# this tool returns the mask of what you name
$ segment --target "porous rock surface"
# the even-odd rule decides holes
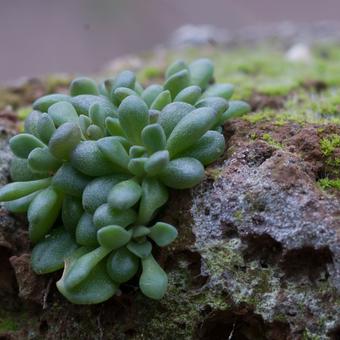
[[[158,219],[178,226],[179,238],[174,244],[156,255],[169,275],[169,289],[164,299],[154,302],[138,293],[138,282],[133,280],[122,287],[122,294],[98,306],[75,306],[63,299],[54,287],[59,274],[40,278],[32,272],[29,265],[29,246],[26,233],[26,222],[23,217],[10,215],[2,208],[0,212],[1,308],[0,318],[13,319],[17,326],[9,331],[0,331],[3,339],[276,339],[338,339],[340,334],[340,301],[339,297],[340,269],[340,196],[336,193],[327,193],[321,190],[316,182],[323,172],[324,162],[320,147],[320,130],[317,126],[288,123],[283,126],[275,126],[269,122],[252,124],[243,120],[235,120],[224,127],[227,144],[225,155],[218,162],[207,168],[205,181],[191,191],[173,192],[167,205],[160,213]],[[2,121],[1,157],[2,163],[0,173],[2,184],[8,177],[8,162],[10,157],[6,141],[13,131]],[[269,131],[276,143],[256,138]],[[339,128],[331,125],[322,130],[339,134]]]

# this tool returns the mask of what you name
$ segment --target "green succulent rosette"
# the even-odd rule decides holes
[[[47,274],[64,268],[63,275],[57,283],[58,290],[70,301],[77,304],[93,304],[102,302],[112,297],[118,290],[120,285],[140,274],[139,285],[143,294],[152,299],[161,299],[167,291],[167,275],[152,255],[152,247],[165,247],[176,239],[178,230],[172,225],[156,220],[157,212],[168,200],[170,189],[189,189],[200,183],[204,177],[204,167],[218,159],[224,153],[225,141],[220,129],[226,120],[242,115],[250,110],[246,102],[230,100],[234,89],[231,84],[214,84],[213,65],[209,59],[199,59],[188,65],[182,61],[175,62],[166,69],[164,85],[156,84],[143,88],[132,71],[124,71],[98,85],[90,78],[77,78],[70,85],[69,95],[55,94],[44,96],[34,102],[32,112],[25,121],[25,131],[11,138],[10,147],[15,156],[11,164],[10,172],[13,182],[0,189],[0,199],[8,210],[17,213],[27,212],[30,239],[34,245],[32,252],[32,268],[38,274]]]

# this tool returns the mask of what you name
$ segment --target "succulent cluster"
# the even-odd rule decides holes
[[[188,65],[180,60],[167,68],[164,85],[151,85],[143,89],[132,71],[123,71],[114,78],[108,79],[97,85],[93,80],[86,78],[77,78],[70,84],[70,95],[60,94],[47,95],[34,102],[33,111],[25,121],[25,132],[11,138],[10,147],[16,157],[12,161],[10,171],[14,181],[0,189],[0,199],[10,211],[18,213],[27,212],[29,224],[29,236],[34,245],[32,253],[32,267],[37,274],[50,273],[64,268],[63,275],[57,283],[58,290],[70,301],[79,304],[92,304],[107,300],[117,292],[120,285],[140,273],[139,284],[141,291],[151,299],[160,299],[165,294],[167,286],[167,275],[151,254],[153,246],[167,246],[177,237],[177,231],[175,227],[166,223],[153,221],[157,210],[168,201],[168,188],[185,189],[195,186],[204,179],[204,166],[216,160],[224,151],[225,143],[220,126],[229,118],[241,115],[249,110],[249,106],[243,101],[228,101],[234,91],[231,84],[213,84],[213,65],[208,59],[199,59]]]

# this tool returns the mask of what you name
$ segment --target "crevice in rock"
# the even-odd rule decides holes
[[[339,340],[340,338],[340,325],[337,326],[337,327],[332,330],[327,334],[331,340]]]
[[[281,243],[277,241],[267,234],[257,235],[247,235],[244,239],[247,245],[247,247],[244,251],[243,255],[246,261],[259,260],[262,267],[265,268],[278,262],[282,255],[282,247]]]
[[[288,324],[281,322],[266,323],[261,316],[246,308],[241,308],[231,311],[215,311],[210,313],[203,322],[199,324],[196,330],[196,338],[200,340],[217,340],[224,339],[247,340],[282,340],[287,339],[290,333],[290,329]]]
[[[285,273],[287,277],[293,277],[306,276],[312,281],[318,280],[322,275],[324,279],[327,279],[329,275],[327,268],[327,264],[332,263],[332,253],[328,247],[324,247],[319,249],[316,249],[312,247],[302,247],[304,248],[290,250],[285,254],[281,260],[280,265],[282,269]]]
[[[239,237],[238,229],[236,225],[231,221],[227,220],[228,221],[222,220],[221,219],[221,224],[222,238],[225,239],[229,239]]]

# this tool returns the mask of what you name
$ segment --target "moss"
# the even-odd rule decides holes
[[[278,149],[282,149],[283,147],[283,145],[274,139],[269,133],[266,133],[262,135],[262,139],[268,143],[270,145]]]
[[[16,321],[14,319],[10,318],[0,318],[0,335],[2,331],[3,332],[14,331],[18,330],[18,325]]]
[[[336,148],[340,147],[340,135],[335,135],[335,134],[322,139],[321,138],[320,144],[321,150],[324,156],[326,157],[330,157],[334,152]]]
[[[333,189],[340,190],[340,179],[337,179],[333,180],[328,178],[324,178],[318,181],[319,186],[324,190],[331,189]]]
[[[30,106],[26,106],[24,107],[20,107],[22,108],[18,109],[17,113],[19,120],[25,120],[29,114],[32,110],[32,107]]]

